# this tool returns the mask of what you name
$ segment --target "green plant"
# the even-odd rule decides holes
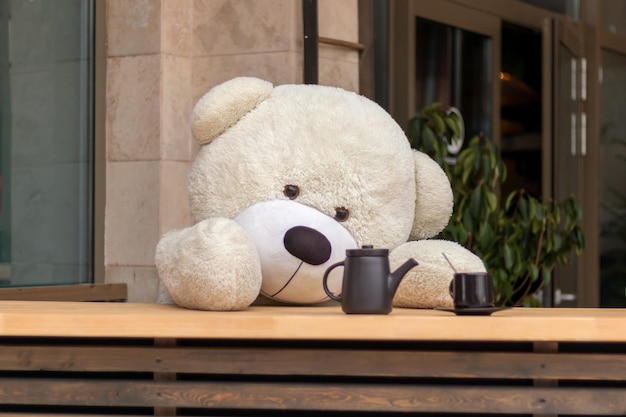
[[[447,146],[459,135],[461,128],[459,116],[444,109],[440,103],[432,103],[409,121],[407,135],[412,147],[426,153],[439,163],[449,177],[454,195],[454,210],[449,223],[439,237],[455,241],[463,245],[481,258],[494,279],[498,305],[513,305],[536,306],[541,304],[533,295],[545,284],[550,282],[554,268],[557,264],[566,265],[572,253],[579,254],[584,247],[584,234],[580,225],[581,207],[574,195],[562,201],[541,201],[522,189],[515,190],[506,196],[499,196],[500,187],[506,178],[506,167],[495,144],[490,140],[481,136],[472,137],[459,153],[455,160],[451,161]]]

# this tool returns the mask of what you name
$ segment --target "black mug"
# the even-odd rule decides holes
[[[495,298],[494,293],[493,279],[491,274],[487,272],[462,272],[455,273],[450,285],[449,291],[454,303],[454,307],[458,309],[467,308],[489,308],[494,307]]]

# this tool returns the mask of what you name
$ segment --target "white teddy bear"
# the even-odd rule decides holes
[[[485,271],[484,263],[471,252],[454,242],[431,239],[446,226],[452,211],[453,198],[448,178],[439,166],[427,155],[411,149],[403,131],[384,109],[362,96],[338,88],[315,85],[273,85],[267,81],[250,77],[238,77],[216,86],[198,101],[192,113],[192,132],[201,146],[191,169],[189,181],[190,203],[195,226],[166,233],[158,243],[155,260],[159,277],[175,303],[185,308],[207,310],[241,310],[252,304],[259,294],[288,304],[316,304],[328,300],[322,284],[323,274],[330,265],[345,259],[346,250],[368,245],[389,249],[392,271],[410,257],[420,262],[405,275],[394,297],[393,306],[419,308],[451,307],[449,284],[454,272],[444,255],[450,260],[457,271]],[[341,292],[342,268],[335,268],[329,276],[328,288],[336,294]]]

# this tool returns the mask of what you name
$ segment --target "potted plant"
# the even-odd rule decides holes
[[[449,223],[439,237],[460,243],[480,257],[493,277],[498,305],[539,306],[540,302],[534,295],[545,284],[550,282],[554,268],[557,264],[566,265],[572,254],[579,254],[584,247],[584,234],[580,225],[581,206],[574,195],[562,201],[542,201],[522,189],[515,190],[504,196],[500,195],[500,188],[507,174],[497,146],[489,139],[479,135],[473,137],[465,144],[454,160],[450,159],[448,148],[460,134],[462,126],[459,113],[450,111],[438,103],[432,103],[408,122],[407,135],[412,147],[426,153],[439,163],[449,177],[454,195],[454,210]]]

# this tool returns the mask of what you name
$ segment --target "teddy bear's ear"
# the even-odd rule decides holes
[[[193,135],[200,145],[206,145],[233,125],[241,118],[269,96],[273,88],[272,83],[253,77],[237,77],[216,86],[208,92],[198,101],[193,110],[191,123]]]
[[[414,221],[412,230],[410,236],[411,241],[433,237],[446,227],[452,213],[453,205],[453,196],[449,179],[441,167],[432,159],[427,155],[418,151],[413,151],[414,157],[416,185],[416,204]]]

